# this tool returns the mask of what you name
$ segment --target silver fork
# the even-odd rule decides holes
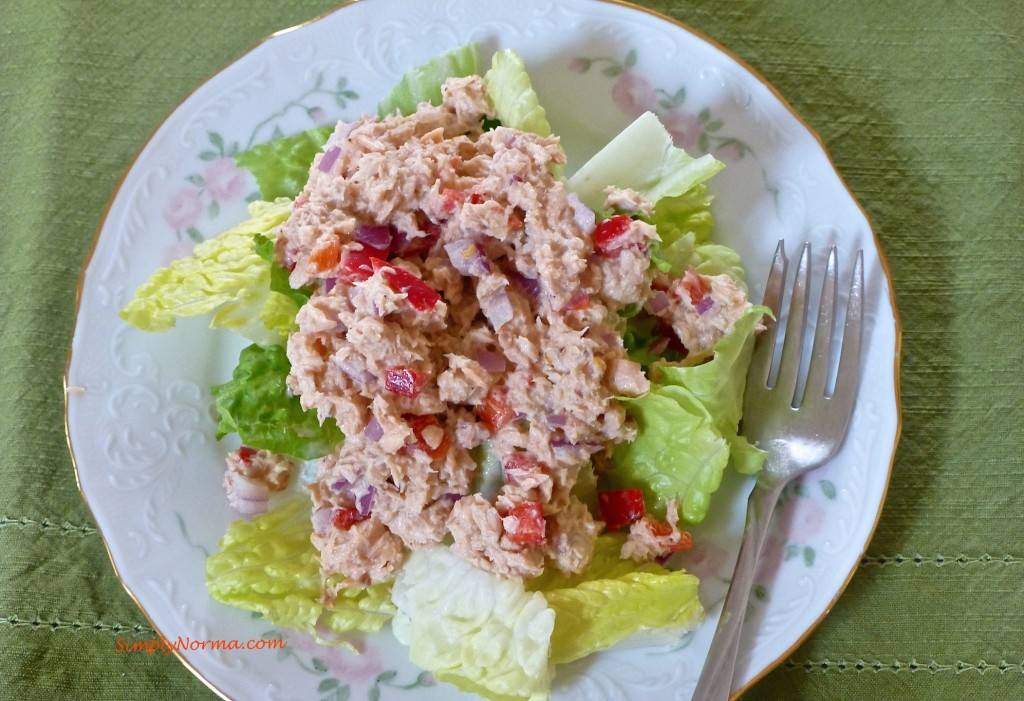
[[[825,272],[814,339],[805,381],[800,385],[804,338],[807,334],[808,285],[810,274],[810,243],[804,243],[795,278],[777,377],[769,384],[778,327],[774,320],[766,319],[767,328],[757,340],[748,374],[743,417],[743,435],[769,453],[748,501],[746,521],[736,567],[705,665],[693,696],[693,701],[721,701],[729,698],[742,627],[757,563],[775,506],[784,487],[794,479],[819,466],[833,456],[845,438],[859,383],[863,308],[863,251],[857,253],[848,300],[842,344],[834,389],[828,389],[837,303],[837,250],[832,246]],[[774,257],[763,301],[779,320],[788,260],[781,240]]]

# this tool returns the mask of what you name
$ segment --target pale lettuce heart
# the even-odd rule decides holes
[[[491,700],[522,699],[540,701],[549,697],[554,669],[549,658],[550,641],[556,616],[540,592],[526,592],[522,580],[502,577],[479,569],[445,546],[436,547],[412,552],[394,581],[392,599],[398,610],[391,624],[395,637],[409,648],[411,662],[433,673],[436,678]]]
[[[677,197],[710,178],[724,168],[724,164],[709,154],[695,159],[673,144],[672,137],[654,113],[646,111],[575,172],[568,180],[568,188],[577,194],[585,204],[596,211],[604,210],[605,188],[609,186],[634,189],[654,205],[663,197]]]

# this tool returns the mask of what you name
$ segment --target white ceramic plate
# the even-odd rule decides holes
[[[590,0],[508,0],[502,4],[462,1],[364,0],[297,28],[279,33],[203,84],[165,121],[141,151],[112,200],[81,282],[79,312],[67,372],[67,429],[81,486],[123,584],[167,640],[255,640],[278,634],[267,623],[209,600],[204,585],[204,562],[233,517],[219,485],[226,446],[214,440],[209,385],[227,380],[242,344],[192,321],[164,334],[139,333],[122,323],[116,314],[153,270],[245,217],[245,199],[257,191],[251,177],[235,168],[230,154],[272,137],[368,112],[405,70],[440,52],[474,39],[490,50],[513,46],[524,56],[554,128],[577,166],[642,111],[653,108],[690,153],[714,152],[728,167],[712,181],[720,241],[739,250],[748,267],[753,299],[760,299],[764,276],[777,239],[785,238],[792,253],[803,239],[815,243],[819,261],[833,242],[848,272],[856,248],[865,249],[868,290],[864,379],[849,438],[837,459],[785,493],[765,555],[775,561],[760,572],[734,684],[738,690],[762,675],[805,637],[832,605],[854,571],[878,520],[899,427],[896,381],[899,333],[887,269],[867,219],[840,179],[817,138],[766,83],[722,49],[674,22],[634,6]],[[456,692],[423,676],[388,633],[367,637],[358,656],[286,632],[287,652],[184,650],[179,657],[220,695],[235,699],[451,699]],[[674,648],[613,650],[559,670],[556,699],[689,699],[704,660],[735,556],[750,481],[728,477],[683,564],[702,577],[702,597],[710,615],[704,627]]]

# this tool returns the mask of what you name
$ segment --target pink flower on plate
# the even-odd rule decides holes
[[[739,143],[735,141],[731,141],[724,144],[715,150],[716,157],[724,161],[735,162],[743,158],[744,152]]]
[[[583,57],[577,57],[571,60],[568,67],[570,72],[581,74],[589,70],[593,60]]]
[[[307,109],[307,114],[312,121],[316,124],[324,124],[327,120],[327,113],[322,107],[312,107]]]
[[[680,556],[679,562],[682,567],[702,581],[706,581],[715,577],[728,578],[731,574],[725,569],[731,565],[729,553],[720,545],[711,541],[702,541],[695,544],[693,548]]]
[[[332,676],[338,679],[358,684],[374,680],[383,671],[383,664],[378,650],[363,639],[358,638],[348,641],[355,647],[355,651],[343,646],[319,645],[311,635],[289,631],[286,634],[289,646],[294,652],[305,653],[320,660]]]
[[[680,109],[672,109],[659,114],[661,121],[672,136],[675,145],[688,151],[692,151],[698,143],[702,128],[696,115]]]
[[[826,519],[826,511],[816,499],[804,498],[793,502],[790,507],[793,511],[789,518],[789,528],[791,541],[805,542],[819,534]]]
[[[233,159],[229,158],[219,158],[211,163],[204,172],[204,178],[207,192],[212,199],[223,202],[234,200],[242,196],[245,188],[245,178],[243,172],[237,168]]]
[[[653,108],[656,98],[655,88],[646,79],[631,71],[627,70],[621,73],[612,88],[612,100],[625,113],[634,118]]]
[[[787,541],[785,534],[780,532],[780,528],[771,528],[764,543],[756,568],[755,581],[762,583],[772,580],[783,563],[785,559]]]
[[[188,229],[197,223],[203,210],[203,205],[200,198],[200,191],[192,187],[185,186],[176,191],[171,197],[164,209],[162,215],[166,223],[176,230]]]

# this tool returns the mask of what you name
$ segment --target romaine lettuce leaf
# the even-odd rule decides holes
[[[552,131],[544,110],[532,85],[524,63],[519,54],[514,49],[506,49],[493,54],[491,67],[483,77],[498,120],[504,126],[546,137],[551,135]]]
[[[196,245],[192,254],[154,272],[146,283],[138,288],[134,297],[120,312],[121,319],[144,331],[166,331],[174,326],[177,318],[213,314],[210,326],[227,328],[258,343],[281,343],[291,327],[297,307],[270,290],[271,265],[253,250],[254,235],[267,233],[287,219],[293,206],[290,200],[280,199],[273,202],[252,202],[249,207],[249,219],[215,237]],[[286,318],[290,310],[291,319]]]
[[[605,477],[610,488],[639,488],[643,490],[647,509],[659,517],[664,515],[667,501],[674,498],[679,504],[682,517],[690,523],[698,523],[706,516],[712,493],[718,488],[725,468],[731,459],[735,469],[746,474],[756,473],[763,463],[764,453],[737,434],[755,327],[767,308],[751,307],[736,323],[733,330],[713,347],[711,361],[691,367],[666,363],[655,363],[650,371],[654,381],[650,393],[634,398],[620,398],[628,413],[638,422],[638,436],[634,441],[616,446],[613,469]]]
[[[704,619],[704,610],[698,598],[699,579],[684,571],[672,571],[652,562],[641,563],[621,559],[620,552],[625,534],[605,534],[598,538],[590,565],[583,574],[569,575],[549,569],[540,577],[528,582],[528,589],[541,592],[555,613],[555,626],[551,639],[551,658],[554,665],[570,662],[625,641],[650,644],[668,643],[697,626]]]
[[[695,159],[673,144],[671,136],[654,113],[646,112],[636,119],[570,177],[567,184],[570,190],[576,192],[585,204],[596,211],[604,210],[605,188],[610,185],[636,190],[656,205],[662,198],[681,195],[719,172],[725,165],[709,154]]]
[[[617,445],[613,455],[614,468],[605,474],[606,488],[616,489],[637,488],[643,489],[647,510],[659,518],[664,518],[667,500],[676,499],[682,516],[689,523],[699,523],[706,515],[710,502],[710,495],[719,487],[729,456],[729,444],[716,429],[710,416],[688,391],[679,386],[652,384],[651,390],[643,396],[620,398],[628,413],[637,422],[638,434],[634,441]]]
[[[693,245],[710,243],[714,227],[714,220],[710,209],[713,198],[706,184],[700,184],[677,196],[663,197],[656,203],[651,221],[656,226],[663,245],[669,246],[686,234],[693,233]]]
[[[397,112],[403,115],[408,115],[414,113],[421,102],[428,102],[435,105],[441,104],[442,97],[441,88],[448,78],[480,74],[479,44],[472,42],[434,57],[425,63],[414,68],[407,72],[389,94],[384,97],[378,105],[378,116],[382,118]]]
[[[683,387],[707,410],[720,434],[729,442],[732,464],[742,474],[755,474],[761,467],[765,457],[764,451],[756,448],[737,433],[742,411],[747,372],[752,352],[756,327],[765,314],[771,314],[771,310],[763,306],[751,306],[735,323],[733,330],[719,341],[713,348],[713,357],[707,362],[693,366],[664,363],[654,364],[651,374],[661,383]]]
[[[220,550],[208,558],[206,566],[206,584],[211,597],[218,602],[260,614],[275,624],[311,634],[321,643],[337,643],[338,639],[321,636],[326,630],[339,635],[354,631],[377,632],[391,617],[395,609],[390,600],[390,583],[375,584],[368,587],[342,589],[334,604],[327,608],[320,602],[323,586],[319,569],[319,553],[311,542],[310,502],[306,497],[294,496],[276,508],[251,520],[240,519],[232,523],[220,542]]]
[[[478,568],[443,545],[412,552],[394,582],[392,596],[397,609],[391,628],[398,640],[409,647],[411,661],[441,680],[491,700],[548,698],[554,670],[549,659],[549,647],[555,616],[541,593],[526,592],[521,579],[501,577]]]
[[[269,200],[281,197],[295,198],[303,189],[309,177],[310,166],[315,156],[321,149],[334,130],[333,126],[324,126],[311,129],[295,135],[282,137],[257,145],[246,151],[235,154],[234,158],[237,165],[251,172],[254,176],[263,198]]]
[[[286,382],[290,367],[284,348],[276,345],[266,347],[255,344],[242,350],[231,380],[225,383],[211,387],[219,420],[217,430],[218,439],[230,433],[237,433],[244,444],[254,448],[260,448],[306,460],[316,459],[330,453],[344,438],[334,419],[328,417],[321,425],[315,411],[303,411],[299,398],[288,391]]]

